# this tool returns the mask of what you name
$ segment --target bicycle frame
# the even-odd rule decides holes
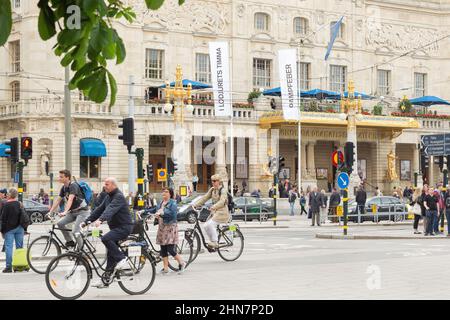
[[[45,255],[49,252],[48,251],[50,248],[51,241],[54,240],[59,244],[59,246],[65,250],[69,250],[65,245],[59,238],[54,230],[68,231],[72,231],[69,229],[62,229],[57,227],[53,224],[51,229],[48,234],[49,234],[49,238],[46,246],[43,252],[44,256]]]

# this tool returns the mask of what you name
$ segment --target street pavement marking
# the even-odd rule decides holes
[[[289,240],[299,241],[300,240],[304,240],[304,238],[289,238]]]
[[[266,243],[247,243],[250,245],[263,245]]]

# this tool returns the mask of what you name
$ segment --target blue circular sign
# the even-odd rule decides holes
[[[347,173],[343,172],[344,173],[340,173],[337,179],[338,184],[339,188],[344,189],[348,187],[349,183],[349,175]]]

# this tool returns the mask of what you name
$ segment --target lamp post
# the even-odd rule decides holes
[[[186,156],[185,147],[186,143],[185,138],[186,137],[184,125],[184,111],[185,111],[192,115],[193,110],[191,94],[192,90],[192,84],[188,84],[187,89],[183,88],[182,77],[182,69],[180,65],[177,65],[176,70],[176,77],[175,86],[171,87],[168,81],[164,90],[166,99],[164,109],[167,113],[173,111],[173,117],[175,125],[175,129],[173,139],[174,141],[172,153],[172,158],[178,165],[179,169],[174,173],[173,182],[176,190],[183,185],[187,186],[190,183],[186,173],[186,164],[190,164],[189,158],[188,163],[185,162]],[[174,106],[169,102],[173,99],[174,101]]]

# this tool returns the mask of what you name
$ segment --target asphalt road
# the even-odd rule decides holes
[[[139,296],[129,296],[114,283],[109,289],[90,288],[81,299],[192,299],[196,300],[209,299],[437,299],[450,299],[448,270],[450,262],[450,243],[447,239],[423,240],[416,239],[398,240],[337,240],[315,239],[316,230],[324,231],[325,227],[312,229],[304,219],[295,223],[290,223],[290,227],[281,229],[261,228],[248,228],[259,223],[248,223],[242,228],[245,238],[244,254],[236,262],[225,262],[215,253],[202,253],[184,274],[157,275],[154,285],[147,294]],[[28,273],[0,274],[0,299],[54,299],[45,285],[44,276],[29,272]],[[396,226],[397,230],[410,229],[410,226]],[[359,227],[365,230],[384,227]]]

